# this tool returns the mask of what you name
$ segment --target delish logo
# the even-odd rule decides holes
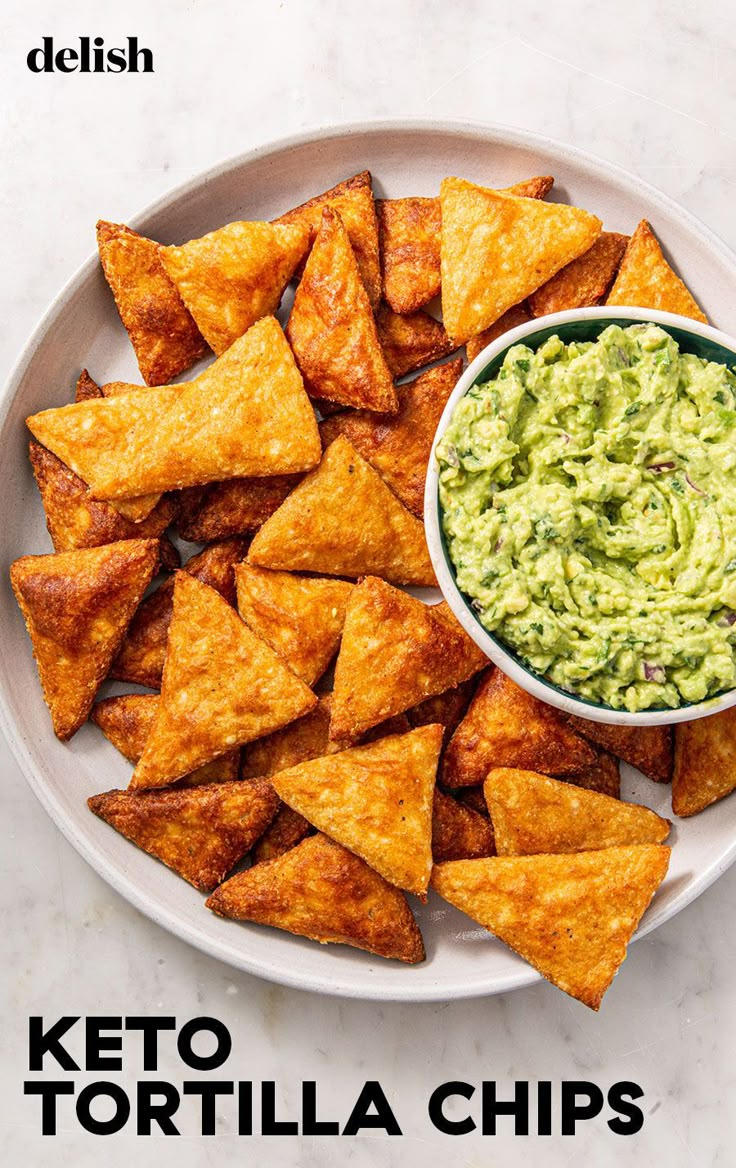
[[[33,73],[50,73],[54,72],[71,73],[77,71],[81,73],[123,73],[154,72],[152,51],[147,48],[138,48],[138,37],[128,37],[126,47],[105,48],[104,37],[79,37],[79,48],[63,47],[55,50],[53,36],[43,36],[41,46],[32,49],[27,56],[27,66]]]

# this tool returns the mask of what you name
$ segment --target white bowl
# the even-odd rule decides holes
[[[653,709],[635,712],[623,711],[570,694],[529,668],[497,637],[484,628],[467,598],[458,587],[442,533],[438,467],[435,450],[450,423],[456,404],[473,386],[492,376],[485,371],[514,345],[523,341],[534,349],[557,330],[561,331],[565,341],[572,325],[588,322],[601,331],[609,324],[627,322],[653,322],[673,333],[681,347],[720,362],[736,365],[736,341],[717,329],[675,314],[637,308],[603,306],[556,313],[527,322],[503,334],[484,349],[462,374],[444,409],[433,442],[426,482],[424,514],[428,548],[440,589],[460,623],[484,653],[519,685],[534,696],[567,713],[608,724],[651,726],[690,721],[736,705],[736,688],[721,693],[702,702],[685,704],[674,709]]]

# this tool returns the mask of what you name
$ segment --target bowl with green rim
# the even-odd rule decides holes
[[[736,366],[736,340],[715,328],[675,314],[638,308],[605,306],[566,311],[531,320],[503,334],[484,349],[462,374],[445,407],[433,441],[426,482],[424,516],[428,547],[439,587],[461,625],[487,656],[527,692],[564,712],[608,724],[649,726],[689,721],[736,705],[736,688],[727,689],[698,702],[682,702],[678,707],[653,707],[638,711],[623,710],[576,694],[573,687],[563,689],[545,676],[535,671],[499,636],[486,628],[471,604],[471,598],[460,589],[445,537],[439,489],[439,470],[436,449],[451,423],[458,402],[474,387],[492,379],[499,370],[508,351],[516,344],[523,343],[535,351],[549,338],[556,335],[565,343],[595,341],[609,325],[627,326],[636,323],[652,323],[660,326],[676,341],[681,351],[731,367]]]

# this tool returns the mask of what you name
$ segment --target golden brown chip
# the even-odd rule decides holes
[[[183,539],[194,542],[208,542],[255,531],[273,514],[300,480],[302,475],[275,475],[264,478],[238,478],[210,485],[204,488],[191,488],[183,510],[179,515],[177,528]]]
[[[672,781],[672,807],[675,814],[681,817],[693,816],[736,790],[736,709],[731,708],[715,714],[675,726],[674,769]]]
[[[525,301],[510,308],[492,325],[476,336],[469,339],[466,344],[466,351],[468,362],[472,362],[480,353],[484,349],[500,336],[514,328],[533,319]]]
[[[168,382],[187,369],[208,352],[208,346],[161,262],[162,246],[123,225],[100,220],[97,224],[97,241],[102,268],[135,351],[142,377],[148,385],[157,386]]]
[[[674,272],[665,258],[653,230],[647,220],[642,220],[631,237],[625,253],[616,279],[606,302],[610,305],[623,305],[672,312],[706,323],[708,319],[683,282]]]
[[[235,568],[239,614],[251,630],[273,648],[300,678],[311,686],[322,676],[337,650],[342,633],[347,603],[355,585],[328,578],[298,576],[285,572],[277,572],[261,569],[245,562]]]
[[[553,775],[553,776],[576,786],[618,799],[620,798],[620,774],[618,758],[598,748],[595,762],[572,775]]]
[[[97,725],[116,749],[135,766],[142,755],[156,716],[160,700],[158,694],[125,694],[104,699],[94,704],[89,719]],[[181,780],[181,784],[194,785],[234,781],[239,778],[240,752],[236,750],[215,759]]]
[[[440,693],[466,680],[487,664],[487,658],[457,622],[446,603],[430,606],[375,577],[366,577],[355,589],[348,603],[342,642],[336,666],[330,735],[336,740],[354,740],[389,716],[408,710],[426,697]]]
[[[451,342],[442,324],[428,313],[422,310],[404,316],[394,313],[386,304],[381,304],[376,315],[376,325],[379,339],[387,365],[394,378],[399,378],[453,352],[457,346]]]
[[[277,858],[298,845],[302,840],[314,834],[315,830],[305,818],[281,802],[276,815],[253,849],[253,862],[258,863]]]
[[[317,705],[305,715],[282,728],[245,746],[242,752],[241,774],[242,778],[269,776],[315,758],[339,751],[341,747],[329,739],[329,729],[332,695],[326,694],[320,697]]]
[[[450,787],[473,786],[483,782],[491,767],[512,766],[557,775],[572,775],[584,771],[597,761],[597,753],[587,740],[576,734],[559,711],[535,698],[519,687],[499,669],[495,668],[483,679],[463,720],[458,727],[445,752],[442,776],[443,784]]]
[[[571,853],[632,844],[662,844],[670,832],[670,823],[644,806],[628,803],[530,771],[510,768],[493,768],[484,783],[484,792],[495,834],[498,855],[522,855]]]
[[[325,446],[342,433],[353,446],[377,471],[407,508],[419,517],[423,514],[424,492],[427,466],[436,429],[448,398],[462,371],[462,361],[458,359],[428,370],[409,383],[396,387],[400,411],[394,416],[378,415],[369,411],[346,411],[320,423],[320,433]]]
[[[325,836],[317,834],[280,856],[256,865],[249,870],[235,875],[211,895],[206,905],[219,915],[273,926],[323,943],[330,942],[346,944],[380,956],[415,963],[424,959],[424,950],[420,932],[404,895],[356,856]]]
[[[79,402],[102,397],[103,395],[100,387],[89,374],[85,368],[80,374],[75,387],[75,402]]]
[[[603,300],[613,281],[621,263],[629,239],[626,235],[608,232],[603,232],[586,252],[567,265],[529,297],[529,307],[534,318],[572,309],[597,305]]]
[[[311,690],[286,667],[278,656],[248,628],[218,592],[183,571],[175,576],[173,606],[157,717],[131,781],[132,788],[163,786],[226,752],[274,730],[303,715],[318,702]]]
[[[482,786],[477,786],[460,789],[453,794],[461,804],[468,807],[484,818],[490,818]]]
[[[673,760],[673,747],[672,728],[668,726],[620,726],[603,724],[576,716],[570,716],[568,720],[575,730],[625,762],[635,767],[654,782],[669,782],[672,776]]]
[[[441,185],[442,238],[441,243],[442,305],[445,328],[457,345],[475,336],[551,278],[559,270],[589,248],[600,233],[601,223],[597,217],[581,209],[491,190],[457,178],[446,178]]]
[[[207,342],[217,355],[221,355],[257,321],[276,312],[285,289],[308,247],[309,235],[305,227],[298,225],[276,225],[264,222],[240,221],[228,225],[182,245],[162,248],[160,253],[165,271],[188,308]]]
[[[161,586],[141,603],[131,622],[110,672],[112,678],[156,688],[160,686],[173,607],[173,577],[164,581]],[[244,557],[247,546],[246,540],[231,538],[207,547],[187,561],[183,570],[218,591],[228,603],[234,605],[236,596],[234,566]]]
[[[337,212],[327,208],[323,211],[322,222],[297,289],[286,332],[308,392],[313,396],[355,407],[395,413],[398,405],[391,375],[382,351],[370,302],[362,282],[346,230]]]
[[[323,210],[327,207],[337,212],[344,223],[371,306],[375,308],[380,297],[381,285],[377,223],[369,171],[364,171],[286,213],[273,222],[280,224],[303,224],[309,229],[311,246],[320,228]]]
[[[38,556],[24,556],[14,562],[10,570],[11,582],[30,637],[44,695],[56,735],[63,740],[69,739],[86,720],[97,690],[108,670],[135,610],[159,563],[159,540],[124,540],[98,547]]]
[[[55,550],[59,552],[100,545],[126,539],[156,538],[162,535],[176,514],[176,503],[169,497],[163,498],[146,519],[134,524],[108,503],[93,499],[86,484],[54,455],[35,441],[30,441],[29,456],[44,508],[47,526]],[[165,567],[178,567],[178,557],[168,540],[161,540],[161,559]]]
[[[408,511],[371,466],[365,461],[342,435],[329,445],[319,466],[302,480],[281,506],[256,534],[250,548],[248,561],[261,567],[353,577],[374,574],[396,583],[431,586],[435,583],[422,523]]]
[[[137,792],[113,790],[90,798],[87,804],[93,812],[138,846],[161,861],[199,890],[206,892],[214,888],[253,845],[273,817],[279,800],[266,780],[252,780],[247,782],[232,782],[165,791]]]
[[[432,885],[439,894],[499,938],[559,988],[596,1011],[616,972],[626,956],[627,946],[640,920],[667,871],[671,849],[651,844],[602,849],[572,855],[504,857],[456,861],[434,867]]]
[[[432,851],[434,864],[459,859],[487,857],[495,854],[494,830],[488,819],[436,788],[434,793],[432,831]]]
[[[391,883],[423,896],[427,888],[432,865],[431,850],[432,802],[437,764],[442,738],[442,727],[430,726],[383,738],[376,742],[306,762],[272,776],[273,785],[283,801],[306,818],[316,827],[361,857]]]
[[[412,726],[431,724],[441,724],[444,728],[444,739],[445,743],[452,735],[467,711],[474,689],[476,679],[470,679],[441,693],[429,697],[407,710],[407,717]]]

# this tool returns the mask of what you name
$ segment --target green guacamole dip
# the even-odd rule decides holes
[[[511,348],[494,380],[472,388],[458,404],[437,452],[443,527],[458,586],[470,599],[481,621],[537,673],[578,696],[631,711],[696,702],[736,684],[736,376],[725,366],[680,352],[675,340],[654,324],[607,327],[596,342],[565,344],[555,335],[534,352],[522,343]]]

